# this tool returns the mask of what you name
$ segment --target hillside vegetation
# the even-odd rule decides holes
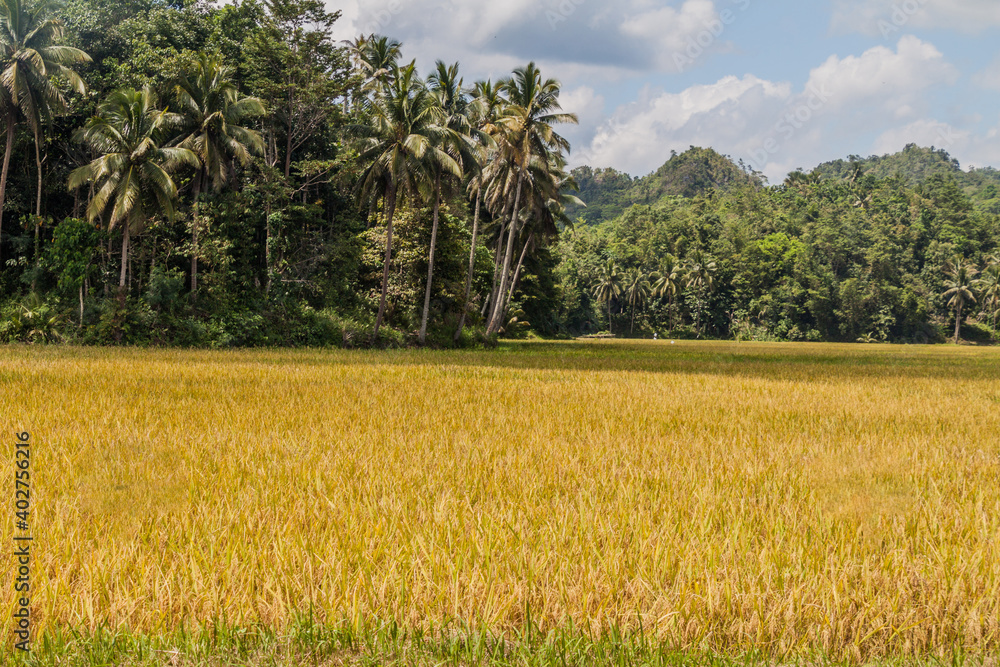
[[[0,52],[3,160],[0,176],[0,342],[217,347],[290,346],[384,347],[493,345],[498,337],[612,335],[789,340],[988,343],[995,338],[1000,305],[998,250],[1000,173],[988,168],[965,172],[943,151],[909,146],[901,154],[832,162],[769,186],[759,174],[706,146],[672,154],[657,171],[637,179],[611,169],[567,168],[571,146],[560,132],[577,117],[560,103],[561,85],[528,62],[498,80],[466,81],[460,63],[438,62],[423,72],[405,57],[405,45],[383,35],[362,35],[343,43],[332,38],[341,15],[318,0],[249,0],[239,3],[96,0],[0,0]]]
[[[946,153],[911,146],[898,155],[825,164],[810,173],[794,172],[780,185],[765,187],[756,176],[729,162],[728,170],[717,166],[721,156],[699,148],[674,157],[656,173],[628,184],[619,174],[577,169],[583,199],[599,202],[594,220],[587,209],[578,210],[574,231],[562,235],[550,264],[556,277],[558,300],[543,309],[561,314],[558,325],[570,331],[609,329],[621,335],[652,335],[728,337],[764,340],[822,340],[931,343],[952,339],[988,342],[993,338],[1000,304],[998,253],[1000,218],[994,211],[997,172],[991,170],[962,171]],[[701,191],[687,194],[660,185],[681,181]],[[546,317],[527,303],[528,320],[543,325]],[[710,186],[712,174],[730,175],[716,187]]]

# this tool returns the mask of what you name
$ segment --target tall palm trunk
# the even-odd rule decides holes
[[[428,271],[422,317],[418,340],[421,345],[425,344],[429,312],[431,295],[437,232],[438,228],[441,194],[441,175],[439,170],[435,175],[433,218],[432,227],[432,233],[430,242]]]
[[[382,282],[380,304],[378,313],[374,329],[374,337],[377,338],[379,330],[382,324],[386,305],[388,281],[390,267],[392,247],[392,226],[396,203],[396,185],[393,181],[386,196],[386,210],[387,230],[386,249]]]
[[[37,180],[37,189],[35,215],[38,219],[41,216],[43,177],[42,162],[40,154],[40,145],[41,139],[38,127],[34,127],[34,133],[35,155],[36,160]],[[38,238],[37,227],[36,223],[36,248]]]
[[[198,271],[199,237],[198,200],[201,191],[204,168],[197,170],[192,187],[193,187],[192,210],[192,245],[191,268],[191,278],[190,289],[192,301],[196,301],[198,284],[197,279]]]
[[[510,210],[513,203],[513,192],[508,194],[500,219],[501,220],[496,249],[494,255],[494,270],[493,277],[489,294],[483,306],[481,316],[485,318],[488,313],[492,315],[492,309],[497,297],[500,273],[501,261],[505,249],[504,242]]]
[[[632,308],[631,318],[630,329],[630,336],[634,336],[634,322],[635,310],[635,306],[633,303]]]
[[[507,296],[506,302],[507,306],[503,314],[502,319],[506,316],[506,312],[508,308],[518,284],[524,262],[528,251],[533,243],[534,235],[534,231],[532,231],[525,243],[519,258]]]
[[[955,343],[959,342],[960,338],[961,315],[964,304],[959,304],[956,314],[955,339]]]
[[[41,217],[42,189],[42,163],[40,153],[40,135],[37,126],[34,129],[34,143],[36,164],[37,182],[36,205],[34,219],[34,258],[35,270],[31,285],[31,292],[37,292],[38,270],[40,263],[40,247],[41,243],[40,239]]]
[[[510,272],[514,242],[516,238],[518,213],[524,178],[523,170],[518,177],[518,182],[510,224],[509,234],[503,267],[500,278],[500,286],[490,323],[487,332],[492,335],[497,333],[501,324],[500,320],[505,309],[505,301],[504,296],[508,283],[508,277]]]
[[[454,338],[455,343],[459,341],[463,332],[471,294],[472,281],[474,270],[478,227],[480,215],[480,211],[482,187],[481,182],[477,189],[477,193],[473,225],[471,243],[469,265],[466,283],[462,314]]]
[[[130,239],[130,228],[129,221],[127,220],[122,223],[124,224],[121,258],[121,267],[119,285],[119,296],[124,300],[128,262],[128,258]]]
[[[0,241],[2,241],[2,228],[6,188],[13,145],[15,137],[16,121],[16,116],[12,113],[8,113],[6,119],[6,141],[2,172],[0,172]],[[2,242],[0,242],[0,261],[2,261]]]

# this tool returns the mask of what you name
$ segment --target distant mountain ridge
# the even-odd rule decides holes
[[[760,177],[750,170],[713,150],[693,146],[681,154],[674,152],[669,160],[656,171],[644,177],[635,178],[613,169],[596,169],[586,166],[575,169],[571,173],[580,187],[579,197],[587,204],[586,208],[572,207],[568,210],[569,216],[593,224],[615,218],[634,204],[654,204],[667,196],[696,197],[712,190],[724,190],[737,185],[762,184]]]
[[[586,208],[571,206],[568,210],[570,217],[586,224],[595,224],[616,218],[633,205],[650,205],[670,196],[695,197],[713,190],[723,190],[742,185],[764,185],[761,176],[742,163],[738,163],[710,148],[692,147],[683,153],[673,153],[668,161],[656,171],[644,177],[635,178],[611,168],[597,169],[587,166],[575,168],[571,173],[580,187],[579,198],[587,204]],[[942,149],[920,147],[910,143],[899,153],[863,158],[856,156],[824,163],[815,168],[811,173],[825,180],[850,180],[869,175],[879,180],[896,177],[902,178],[911,187],[920,185],[933,177],[954,178],[979,209],[1000,215],[1000,171],[991,167],[963,171],[959,162]]]

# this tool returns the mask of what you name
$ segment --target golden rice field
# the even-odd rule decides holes
[[[280,627],[310,608],[321,621],[359,623],[379,618],[417,629],[456,620],[500,634],[524,626],[527,612],[541,628],[641,630],[680,650],[817,654],[848,660],[930,656],[957,649],[983,657],[1000,651],[1000,350],[976,348],[649,342],[521,343],[492,351],[183,351],[0,347],[0,425],[5,441],[2,477],[12,479],[14,430],[30,430],[33,444],[34,621],[37,630],[107,626],[157,634],[197,620]],[[9,638],[14,591],[6,580],[0,586],[0,624]],[[15,531],[10,490],[0,522],[4,536]]]

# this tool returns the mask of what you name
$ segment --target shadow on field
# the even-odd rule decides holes
[[[837,379],[932,378],[972,380],[979,379],[1000,380],[1000,350],[938,346],[880,346],[798,343],[778,344],[716,342],[623,341],[607,342],[573,342],[543,342],[505,343],[495,350],[439,351],[422,350],[338,356],[335,363],[351,365],[438,366],[537,370],[600,372],[628,372],[719,375],[784,379]]]

